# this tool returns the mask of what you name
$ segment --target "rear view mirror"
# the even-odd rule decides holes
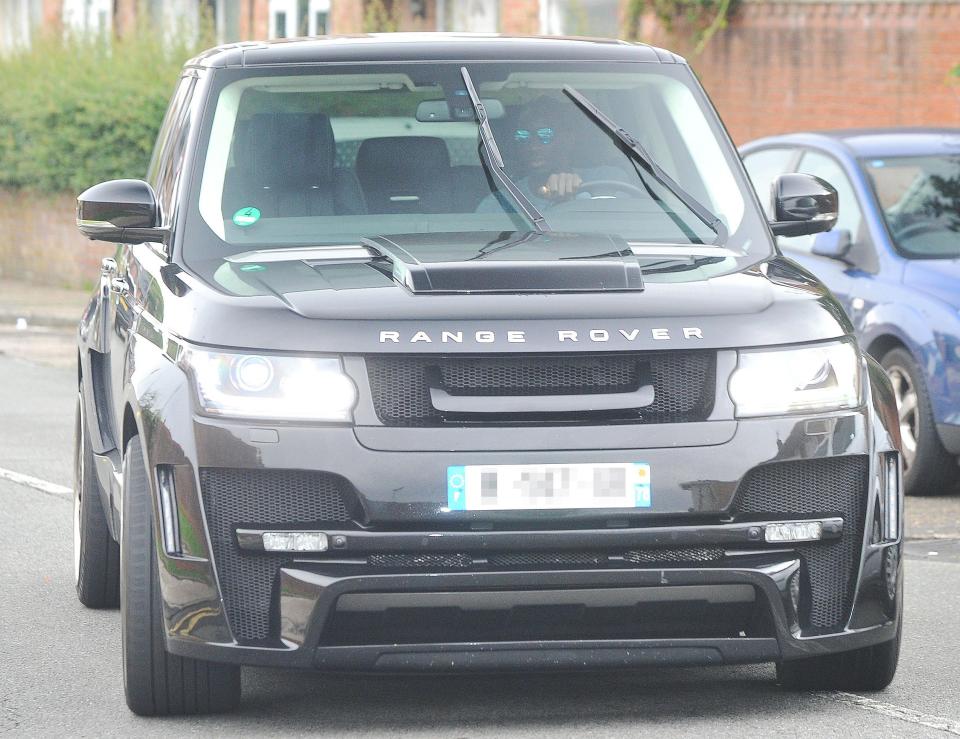
[[[850,231],[846,229],[837,229],[817,234],[814,240],[811,248],[811,252],[816,255],[841,261],[846,261],[846,257],[852,246],[852,241]]]
[[[774,234],[780,236],[801,236],[829,231],[835,224],[838,216],[838,195],[836,190],[825,181],[810,174],[782,174],[774,181],[772,189],[772,212],[775,219],[769,223]]]
[[[468,98],[464,97],[462,105],[458,104],[453,105],[451,114],[451,107],[445,99],[425,100],[418,104],[416,115],[416,120],[420,122],[443,122],[467,120],[472,122],[475,118],[475,114]],[[486,111],[488,118],[493,119],[502,118],[505,114],[505,109],[501,101],[497,99],[482,99],[482,103]]]
[[[160,211],[153,188],[147,183],[140,180],[125,179],[107,181],[91,187],[78,196],[77,207],[77,228],[90,239],[119,243],[165,242],[168,231],[160,226]]]

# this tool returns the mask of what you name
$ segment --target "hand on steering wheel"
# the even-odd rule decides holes
[[[538,194],[545,198],[552,200],[564,199],[575,195],[580,188],[582,180],[580,176],[574,173],[556,173],[550,175],[545,182],[538,190]]]

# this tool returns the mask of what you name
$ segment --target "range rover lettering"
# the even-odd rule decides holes
[[[120,607],[125,690],[129,708],[144,716],[228,710],[240,702],[240,665],[377,672],[589,669],[772,662],[786,688],[876,690],[893,679],[900,644],[902,516],[900,430],[892,388],[883,370],[858,346],[843,308],[814,276],[778,253],[773,236],[827,232],[837,219],[837,192],[822,179],[790,172],[777,179],[768,222],[718,117],[685,60],[659,48],[615,41],[473,37],[436,34],[247,43],[211,49],[186,64],[166,114],[146,180],[105,181],[78,196],[78,228],[89,237],[117,244],[79,326],[75,518],[76,592],[87,607]]]

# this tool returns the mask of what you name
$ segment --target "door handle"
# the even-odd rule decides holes
[[[110,290],[121,296],[125,296],[129,294],[129,285],[125,277],[112,277],[110,280]]]

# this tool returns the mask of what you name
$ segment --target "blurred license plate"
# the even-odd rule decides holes
[[[451,466],[447,467],[448,509],[464,511],[544,509],[644,508],[651,507],[650,465],[646,463],[629,463],[512,465],[479,465]]]

